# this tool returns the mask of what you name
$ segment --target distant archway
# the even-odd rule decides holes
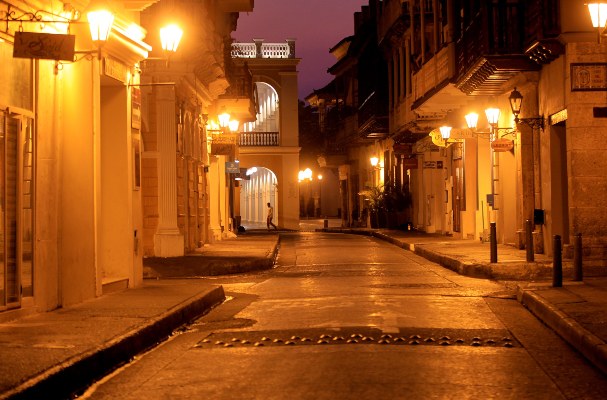
[[[279,132],[279,101],[278,94],[272,86],[264,82],[255,82],[259,107],[256,121],[243,124],[243,132]]]
[[[247,172],[249,179],[241,181],[240,198],[240,208],[241,224],[246,228],[266,226],[266,205],[269,201],[274,209],[274,223],[278,225],[281,222],[277,220],[278,212],[277,192],[278,184],[276,174],[272,171],[264,167],[250,167]]]

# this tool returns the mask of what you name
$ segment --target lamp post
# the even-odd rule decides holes
[[[322,218],[322,201],[321,203],[322,197],[322,182],[323,176],[322,174],[318,174],[317,178],[319,183],[319,217]]]
[[[307,197],[309,200],[310,196],[310,183],[312,180],[312,172],[310,168],[306,168],[305,170],[300,170],[298,174],[298,182],[300,183],[304,181],[307,181]],[[306,219],[310,218],[309,217],[309,213],[306,201],[306,196],[302,197],[303,202],[303,206],[305,210]]]
[[[375,188],[376,182],[376,170],[378,169],[379,159],[378,157],[374,156],[372,157],[370,157],[370,163],[373,169],[372,174],[372,184]]]

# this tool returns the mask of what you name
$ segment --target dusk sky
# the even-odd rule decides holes
[[[237,30],[232,35],[237,42],[252,42],[254,38],[260,38],[269,43],[284,43],[287,38],[296,38],[296,57],[302,59],[298,67],[299,98],[303,100],[308,95],[315,89],[323,88],[333,77],[326,70],[335,63],[335,59],[328,51],[342,39],[354,33],[354,12],[360,11],[362,5],[367,5],[369,0],[255,0],[253,13],[240,13]]]

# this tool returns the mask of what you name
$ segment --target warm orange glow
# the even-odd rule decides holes
[[[592,23],[594,28],[601,28],[605,27],[607,20],[607,3],[599,2],[589,3],[587,4],[589,12],[591,17]]]
[[[228,127],[230,119],[230,114],[226,113],[228,112],[223,112],[223,113],[218,115],[218,118],[220,127],[224,128]]]
[[[376,167],[377,166],[379,161],[378,157],[372,157],[371,156],[370,161],[372,167]]]
[[[239,121],[237,120],[229,120],[228,124],[230,132],[236,132],[238,129],[239,125]]]
[[[108,38],[113,24],[114,16],[111,12],[105,9],[96,9],[88,12],[87,15],[92,40],[96,42],[105,42]]]
[[[468,114],[465,117],[467,125],[469,129],[476,129],[477,127],[478,119],[479,115],[476,113],[473,112]]]
[[[490,125],[497,125],[499,118],[500,112],[499,108],[489,108],[485,110],[485,111],[488,121]]]
[[[449,139],[452,127],[448,126],[442,126],[439,128],[441,135],[441,137],[445,140]]]
[[[160,29],[160,33],[162,49],[165,51],[177,52],[176,51],[183,34],[183,30],[178,26],[173,24],[167,26]]]

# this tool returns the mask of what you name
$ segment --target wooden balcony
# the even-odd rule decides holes
[[[503,84],[520,72],[539,70],[541,66],[524,53],[532,41],[544,36],[542,32],[547,29],[552,35],[555,28],[551,26],[544,28],[544,18],[531,20],[538,15],[538,0],[494,4],[490,2],[484,3],[460,34],[456,44],[455,82],[458,88],[469,95],[501,95]]]
[[[241,123],[255,121],[257,105],[254,93],[254,86],[252,74],[246,63],[243,65],[231,65],[227,72],[228,81],[230,85],[226,90],[224,94],[220,95],[217,100],[217,110],[225,109],[229,111],[233,118],[241,122]]]
[[[358,113],[358,133],[362,138],[371,139],[381,139],[386,138],[389,132],[388,121],[388,107],[374,91],[363,103],[359,108]]]

